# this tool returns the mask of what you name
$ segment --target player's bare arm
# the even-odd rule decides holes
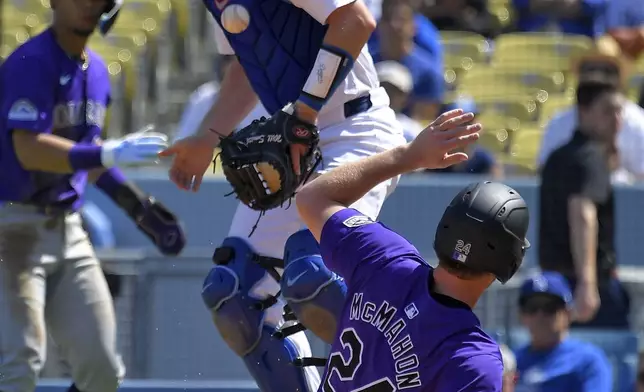
[[[127,165],[154,161],[156,156],[167,144],[167,136],[152,132],[136,133],[121,140],[112,140],[103,145],[77,143],[62,137],[46,133],[38,133],[30,130],[16,129],[12,133],[12,140],[17,157],[22,167],[26,170],[65,174],[83,170],[112,167],[121,164]]]
[[[592,200],[583,196],[572,196],[568,202],[568,210],[570,226],[570,237],[573,260],[578,286],[575,294],[577,317],[581,322],[592,318],[599,304],[596,273],[597,269],[597,256],[596,252],[597,246],[597,208]]]
[[[228,136],[237,126],[251,111],[257,105],[258,99],[256,94],[253,90],[244,71],[237,58],[233,58],[229,64],[222,80],[218,96],[212,107],[204,118],[203,122],[199,128],[199,134],[208,135],[207,139],[211,142],[211,145],[214,149],[219,144],[220,136]]]
[[[219,144],[221,138],[230,135],[237,126],[251,111],[257,105],[258,99],[249,82],[244,70],[236,58],[234,59],[226,70],[217,99],[203,120],[197,135],[179,140],[159,155],[163,157],[174,157],[169,173],[170,178],[180,189],[198,191],[203,177],[214,157],[214,150]]]
[[[448,153],[478,140],[481,124],[463,125],[475,118],[472,113],[463,114],[462,110],[454,110],[441,115],[412,142],[355,162],[348,163],[320,176],[304,186],[296,196],[296,203],[300,216],[319,242],[324,224],[334,213],[349,206],[362,197],[371,189],[380,183],[396,176],[422,168],[443,168],[468,159],[466,153]]]
[[[25,170],[31,170],[46,171],[56,173],[72,173],[75,171],[70,161],[69,156],[71,149],[77,144],[72,141],[55,135],[35,133],[27,130],[18,129],[13,131],[12,138],[14,145],[15,152],[20,163]]]
[[[331,13],[327,19],[327,23],[329,27],[325,36],[323,45],[329,48],[338,48],[350,55],[352,59],[356,59],[376,27],[376,22],[366,5],[360,0],[358,0],[338,8]],[[316,122],[318,110],[306,103],[308,101],[298,100],[296,103],[296,113],[300,118],[313,124]],[[326,60],[326,54],[321,51],[318,57],[319,65],[316,61],[312,74],[316,72],[316,68],[323,65]],[[329,73],[329,77],[336,76]]]

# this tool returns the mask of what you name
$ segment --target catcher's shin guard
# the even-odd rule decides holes
[[[285,267],[281,281],[282,294],[298,321],[330,345],[335,337],[338,322],[341,316],[347,293],[347,288],[343,279],[325,266],[320,253],[319,245],[309,230],[302,230],[290,236],[285,245],[284,259]]]
[[[289,337],[284,339],[273,337],[276,327],[265,323],[266,310],[277,302],[275,296],[264,299],[255,298],[249,291],[269,274],[279,279],[275,267],[282,267],[282,260],[258,256],[246,242],[240,238],[226,238],[221,247],[216,250],[213,258],[216,264],[205,279],[202,292],[202,297],[207,307],[211,310],[214,322],[222,338],[235,353],[240,356],[262,392],[277,392],[292,391],[315,392],[319,384],[319,375],[316,369],[303,369],[292,364],[298,358],[308,353],[302,353],[295,343],[295,337]]]

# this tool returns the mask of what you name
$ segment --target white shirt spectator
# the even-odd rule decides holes
[[[379,20],[381,15],[382,9],[382,0],[364,0],[364,2],[373,15],[376,20]]]
[[[617,138],[617,146],[620,156],[621,172],[626,171],[639,179],[644,179],[644,109],[628,100],[624,107],[623,124]],[[537,159],[538,166],[543,166],[551,152],[565,144],[570,140],[577,124],[577,112],[576,107],[572,107],[556,114],[547,125],[542,139],[541,146]]]
[[[401,93],[405,95],[405,101],[413,88],[413,79],[411,74],[405,66],[395,61],[384,61],[376,64],[376,70],[380,83],[387,83],[392,85]],[[396,108],[392,100],[392,107],[396,112],[396,118],[402,126],[404,136],[407,142],[411,142],[424,129],[420,123],[399,111],[401,108]]]
[[[195,134],[206,115],[214,103],[219,91],[219,85],[215,82],[207,82],[199,87],[191,94],[182,114],[175,137],[175,141]],[[242,128],[250,124],[253,120],[264,116],[269,117],[269,115],[261,103],[258,103],[248,116],[238,125],[238,129]]]

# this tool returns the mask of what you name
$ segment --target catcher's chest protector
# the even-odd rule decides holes
[[[327,28],[319,23],[305,11],[284,0],[203,0],[206,6],[222,29],[245,71],[252,86],[267,110],[272,114],[298,98],[314,64]],[[240,13],[237,5],[242,7],[247,11],[249,18],[247,27],[238,33],[232,33],[225,28],[226,23],[222,23],[222,14],[226,13],[225,18],[233,18]]]

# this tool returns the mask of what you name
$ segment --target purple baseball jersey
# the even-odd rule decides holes
[[[329,268],[345,278],[348,288],[348,297],[319,392],[384,392],[401,391],[462,392],[466,391],[487,392],[501,391],[503,366],[499,346],[482,330],[478,318],[466,304],[449,297],[432,292],[433,268],[421,258],[415,247],[395,232],[352,209],[345,209],[335,214],[325,223],[321,236],[322,257]]]
[[[25,170],[20,164],[13,149],[12,131],[18,129],[39,133],[50,133],[81,143],[94,143],[100,136],[110,98],[110,85],[108,71],[103,61],[94,53],[87,50],[87,60],[84,65],[79,59],[70,58],[57,43],[52,30],[48,29],[17,48],[0,67],[0,202],[9,201],[31,203],[42,205],[79,206],[87,183],[87,172],[83,171],[70,175],[30,171]]]

